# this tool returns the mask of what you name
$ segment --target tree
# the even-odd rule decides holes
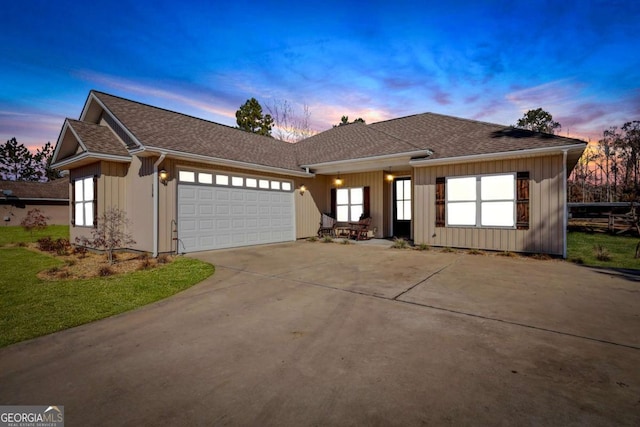
[[[39,209],[35,208],[36,209],[29,210],[20,225],[24,228],[25,231],[30,232],[32,240],[33,238],[33,231],[44,230],[47,226],[47,217]]]
[[[339,124],[333,126],[335,127],[347,125],[353,123],[359,123],[366,124],[365,120],[361,118],[358,118],[353,121],[354,122],[349,122],[349,119],[347,115],[341,117],[341,120]]]
[[[262,105],[254,98],[251,98],[242,105],[236,113],[236,117],[238,128],[245,131],[255,133],[266,136],[271,136],[271,132],[273,123],[273,119],[270,114],[263,115]]]
[[[91,230],[92,238],[84,236],[75,238],[75,243],[83,247],[89,247],[106,251],[109,264],[114,264],[113,254],[114,250],[132,244],[136,243],[126,229],[129,225],[129,222],[124,211],[112,206],[98,219],[97,227]]]
[[[44,181],[56,179],[60,177],[60,172],[51,167],[51,163],[53,155],[53,147],[49,141],[33,155],[23,144],[20,144],[15,137],[0,146],[0,179],[15,181]]]
[[[302,113],[298,114],[287,100],[273,100],[271,104],[266,106],[274,122],[274,132],[277,139],[288,142],[294,143],[313,135],[310,123],[310,113],[308,105],[304,104]]]
[[[518,120],[516,127],[533,131],[546,133],[550,134],[554,134],[556,130],[561,128],[560,123],[554,121],[552,115],[541,108],[534,110],[530,110],[525,113],[522,118]]]
[[[38,168],[38,163],[30,151],[14,137],[6,142],[6,144],[0,145],[0,176],[3,180],[22,181],[39,181],[41,177]]]

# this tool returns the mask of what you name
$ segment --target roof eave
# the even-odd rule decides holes
[[[124,163],[130,163],[132,158],[129,156],[112,155],[108,154],[100,153],[83,152],[81,154],[67,158],[53,164],[52,167],[56,169],[70,169],[94,162],[103,160],[108,161]]]
[[[173,150],[155,147],[146,147],[145,153],[150,154],[154,153],[159,154],[165,154],[178,160],[195,161],[207,164],[211,164],[220,165],[263,172],[302,177],[314,177],[315,174],[301,170],[296,170],[271,166],[257,164],[233,160],[214,157],[182,152]]]
[[[306,169],[313,169],[315,173],[324,174],[362,172],[409,166],[413,158],[430,156],[434,153],[430,150],[419,150],[415,151],[367,157],[309,164],[301,165]]]
[[[517,150],[512,151],[491,153],[452,157],[428,159],[411,160],[410,165],[414,167],[467,163],[472,162],[487,161],[520,158],[533,157],[556,154],[561,154],[565,151],[576,153],[584,151],[588,143],[581,143],[561,146],[543,147],[531,149]]]

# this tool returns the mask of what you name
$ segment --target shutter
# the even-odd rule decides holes
[[[517,172],[517,190],[516,213],[516,228],[525,230],[529,228],[529,195],[530,191],[529,172]]]
[[[437,177],[436,180],[436,195],[435,199],[436,217],[436,227],[445,227],[446,223],[445,216],[445,184],[446,182],[445,177]]]
[[[337,217],[337,192],[336,188],[331,188],[331,209],[330,213],[332,218],[336,219]]]
[[[363,218],[369,218],[370,216],[370,188],[369,186],[365,186],[363,190]]]
[[[75,192],[76,180],[71,180],[71,226],[75,226]]]
[[[98,177],[94,174],[93,181],[93,216],[94,216],[93,221],[93,227],[96,228],[97,226],[98,221],[97,202],[97,189]]]

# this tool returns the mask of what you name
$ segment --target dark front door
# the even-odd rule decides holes
[[[411,180],[408,176],[403,178],[395,178],[393,185],[393,196],[394,200],[393,215],[393,235],[396,237],[410,238],[411,228],[412,202],[411,204]]]

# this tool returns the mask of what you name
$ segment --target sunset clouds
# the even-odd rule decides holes
[[[511,125],[528,109],[543,108],[562,124],[562,134],[597,140],[604,128],[640,118],[640,55],[636,47],[640,24],[640,7],[635,1],[543,2],[538,1],[428,2],[322,2],[322,7],[305,2],[155,2],[139,1],[81,5],[76,2],[26,2],[3,5],[8,17],[0,34],[0,85],[0,137],[38,146],[56,140],[65,116],[77,118],[89,90],[96,89],[233,126],[237,107],[253,96],[264,105],[284,98],[300,111],[305,103],[310,108],[312,124],[317,132],[337,123],[342,115],[364,118],[368,123],[428,111]]]

